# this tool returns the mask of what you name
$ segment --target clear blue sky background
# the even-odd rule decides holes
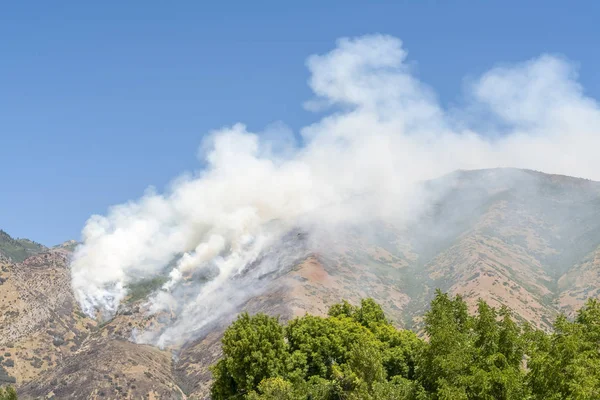
[[[600,54],[598,50],[600,7],[596,1],[389,1],[177,1],[26,1],[2,2],[0,10],[0,227],[16,237],[27,237],[50,246],[78,236],[87,218],[94,213],[104,213],[109,205],[139,197],[150,184],[162,189],[170,180],[184,171],[200,167],[195,152],[205,132],[240,121],[257,131],[277,119],[296,129],[316,118],[300,105],[312,96],[306,84],[308,74],[303,62],[309,54],[329,51],[338,37],[387,32],[402,39],[412,61],[416,61],[419,78],[435,88],[444,104],[452,103],[461,91],[464,77],[479,74],[500,62],[522,61],[545,52],[558,53],[581,64],[580,77],[589,95],[600,99]]]

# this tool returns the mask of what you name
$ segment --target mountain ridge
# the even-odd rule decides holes
[[[344,299],[356,304],[362,297],[373,297],[398,326],[419,329],[422,314],[436,288],[462,295],[472,307],[480,297],[494,306],[506,304],[523,320],[540,329],[549,329],[552,321],[561,311],[570,315],[589,297],[600,295],[600,182],[517,169],[493,169],[456,172],[426,183],[427,188],[436,194],[435,201],[413,223],[401,227],[382,221],[341,231],[324,239],[320,248],[307,251],[302,258],[264,279],[262,290],[245,301],[240,308],[251,313],[262,312],[288,319],[307,313],[323,315],[330,305]],[[6,258],[0,264],[0,354],[10,353],[12,362],[0,361],[7,375],[15,379],[22,398],[140,398],[207,398],[210,380],[209,365],[220,356],[220,335],[236,313],[215,321],[188,340],[164,350],[131,342],[137,332],[162,329],[167,315],[145,313],[145,295],[122,304],[114,318],[101,324],[82,314],[70,287],[69,256],[77,243],[71,242],[29,256],[19,263]],[[292,246],[303,246],[303,234],[288,236]],[[100,366],[102,359],[109,367]]]
[[[6,232],[0,229],[0,257],[3,256],[8,259],[18,262],[24,261],[27,257],[44,251],[48,248],[29,239],[17,238],[13,238]]]

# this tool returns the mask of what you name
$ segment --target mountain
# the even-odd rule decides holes
[[[0,229],[0,258],[4,257],[16,262],[20,262],[32,255],[45,251],[46,247],[40,244],[27,239],[14,239],[4,231]]]
[[[323,314],[329,305],[343,299],[355,302],[364,297],[374,297],[398,326],[419,328],[421,317],[436,288],[463,295],[472,306],[480,296],[492,305],[507,304],[518,318],[542,329],[549,329],[551,321],[561,312],[571,315],[588,297],[600,295],[600,182],[515,169],[474,170],[460,171],[423,184],[433,201],[407,224],[397,225],[384,221],[348,228],[320,238],[320,245],[313,249],[307,244],[310,233],[290,234],[275,252],[283,252],[293,246],[303,249],[301,259],[284,263],[275,273],[262,278],[262,291],[247,300],[241,308],[252,313],[264,312],[287,319],[306,313]],[[143,330],[160,330],[166,319],[164,315],[149,315],[143,311],[145,299],[161,282],[147,281],[130,288],[130,295],[113,319],[100,324],[82,314],[70,288],[68,259],[75,243],[29,253],[23,260],[0,249],[0,305],[0,381],[15,378],[22,398],[159,398],[163,399],[206,398],[210,382],[208,366],[220,356],[220,334],[235,315],[230,315],[195,333],[191,341],[163,350],[129,341]]]

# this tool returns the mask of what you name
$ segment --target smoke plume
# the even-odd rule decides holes
[[[82,234],[83,244],[77,249],[72,262],[72,284],[78,299],[87,314],[113,316],[134,283],[161,276],[161,289],[149,299],[149,312],[168,311],[172,316],[165,330],[155,334],[142,334],[138,340],[167,345],[185,337],[185,333],[203,327],[262,289],[261,276],[283,269],[316,244],[292,245],[285,239],[295,228],[303,232],[333,229],[346,223],[359,224],[380,218],[401,223],[417,214],[427,202],[415,183],[457,170],[496,167],[518,167],[600,180],[600,112],[597,102],[584,94],[573,65],[558,56],[546,55],[517,64],[493,68],[467,86],[464,106],[450,110],[442,109],[433,90],[417,79],[406,60],[407,55],[400,40],[390,36],[372,35],[352,39],[342,38],[331,52],[308,57],[309,84],[316,97],[305,104],[308,109],[327,113],[320,120],[300,130],[301,144],[283,124],[274,124],[262,133],[249,132],[242,123],[211,132],[200,147],[200,157],[207,164],[203,170],[177,178],[166,193],[146,192],[140,199],[112,207],[106,216],[94,215],[88,220]]]

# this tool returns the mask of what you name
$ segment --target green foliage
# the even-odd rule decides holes
[[[541,337],[538,333],[537,342],[532,339],[534,343],[528,364],[530,371],[528,378],[533,394],[533,399],[564,399],[575,400],[600,398],[600,303],[594,299],[590,299],[579,311],[575,321],[570,322],[563,316],[559,317],[554,326],[556,331],[548,337]]]
[[[331,307],[326,318],[308,315],[295,319],[282,326],[277,319],[260,314],[255,316],[243,314],[227,330],[223,339],[223,358],[212,367],[214,377],[212,399],[289,400],[335,400],[339,399],[394,400],[539,400],[544,399],[577,400],[600,399],[600,302],[589,300],[572,322],[563,317],[557,319],[554,333],[549,334],[515,322],[506,306],[496,310],[483,301],[478,301],[476,315],[470,315],[466,303],[460,296],[452,297],[438,290],[425,317],[425,339],[420,338],[412,331],[395,329],[385,317],[381,307],[371,299],[364,299],[358,307],[344,301]]]
[[[235,398],[247,394],[256,389],[263,379],[285,375],[289,356],[283,333],[283,327],[279,324],[278,319],[261,314],[250,316],[245,312],[227,329],[222,340],[224,357],[213,368],[215,383],[212,388],[212,399],[219,399]]]
[[[128,286],[128,296],[127,301],[130,303],[143,299],[147,298],[150,294],[159,289],[162,285],[168,281],[168,277],[164,276],[157,276],[157,277],[146,279],[133,283]]]
[[[245,397],[250,400],[301,400],[302,396],[296,389],[295,391],[292,383],[280,377],[273,378],[267,378],[260,382],[257,389],[258,393],[255,390]]]
[[[9,386],[5,388],[0,387],[0,400],[17,400],[17,394],[15,390],[12,386]]]
[[[8,257],[15,262],[21,262],[30,256],[41,252],[45,250],[44,246],[38,243],[25,239],[15,239],[2,230],[0,230],[0,253]]]

